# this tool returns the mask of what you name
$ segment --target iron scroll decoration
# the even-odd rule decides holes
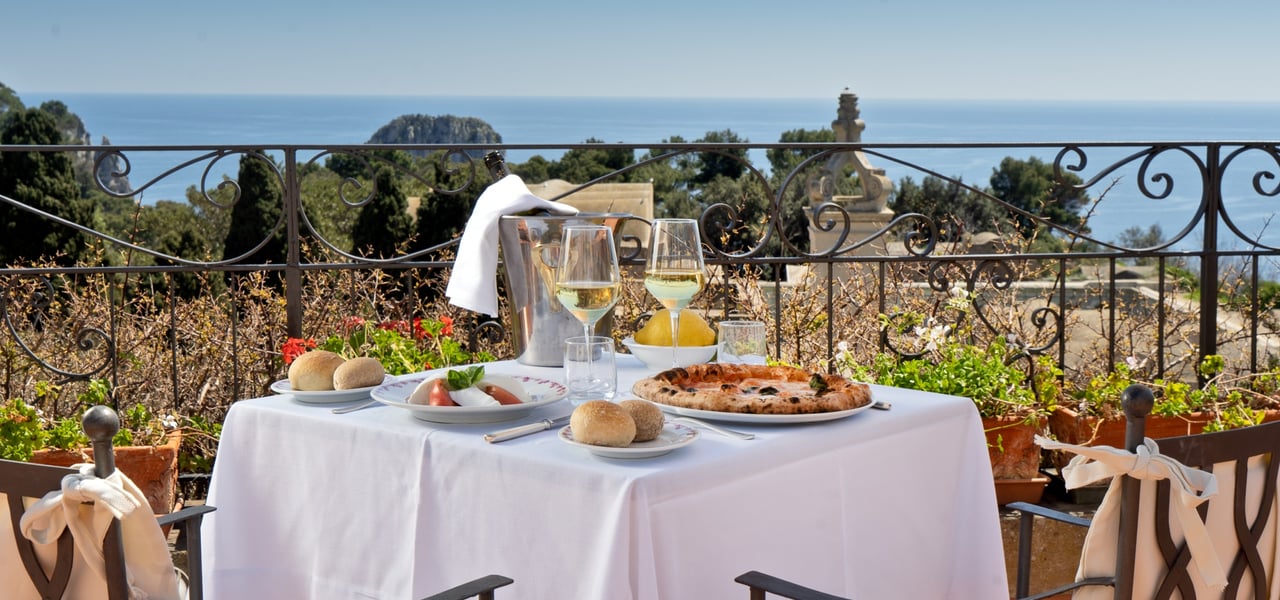
[[[963,310],[950,322],[932,324],[944,328],[948,337],[958,335],[970,313],[987,331],[1002,336],[1013,351],[1003,362],[1010,365],[1022,361],[1026,363],[1023,369],[1030,381],[1036,376],[1035,356],[1048,352],[1060,342],[1064,335],[1064,323],[1059,311],[1050,305],[1033,308],[1027,316],[1028,322],[1039,331],[1048,331],[1039,344],[1033,346],[1010,331],[1001,331],[986,314],[987,304],[980,289],[980,282],[987,281],[986,289],[1000,291],[1011,290],[1017,280],[1014,272],[1004,260],[979,260],[968,273],[959,262],[938,260],[932,263],[927,274],[927,284],[935,292],[948,292],[955,289],[956,279],[947,274],[947,265],[960,269],[963,273],[964,285],[963,289],[972,310]],[[880,331],[880,344],[903,360],[921,359],[928,354],[928,347],[923,345],[915,350],[909,350],[896,343],[892,334],[893,324],[912,315],[898,312],[887,315],[887,321]]]
[[[17,277],[8,281],[0,298],[0,313],[10,336],[21,351],[39,366],[59,377],[54,383],[61,384],[73,381],[86,381],[104,372],[111,366],[115,351],[115,341],[107,332],[98,327],[82,326],[71,335],[75,351],[86,353],[101,349],[103,355],[100,362],[85,371],[73,371],[59,367],[41,357],[23,336],[15,320],[16,316],[13,308],[15,295],[23,293]],[[51,307],[51,300],[56,292],[55,286],[48,276],[37,276],[36,287],[29,291],[29,299],[32,328],[39,330],[42,326],[40,314]]]

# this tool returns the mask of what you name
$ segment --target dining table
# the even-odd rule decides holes
[[[730,414],[714,424],[754,436],[743,440],[669,418],[667,427],[681,433],[666,453],[604,456],[575,442],[559,427],[498,443],[486,442],[485,433],[571,414],[569,401],[541,401],[514,420],[491,423],[438,423],[391,401],[340,415],[331,409],[361,401],[348,398],[337,404],[287,393],[237,401],[226,414],[207,501],[218,509],[205,519],[205,597],[221,600],[264,598],[416,599],[493,572],[515,580],[497,595],[523,599],[744,599],[748,592],[733,578],[754,569],[848,598],[994,599],[1009,598],[997,505],[982,424],[971,399],[872,385],[872,398],[891,409],[847,411],[833,418],[743,420]],[[531,366],[510,360],[482,364],[488,373],[510,375],[556,387],[563,379],[561,368]],[[628,354],[617,355],[618,400],[629,398],[633,382],[656,373]],[[416,385],[402,375],[400,392]]]

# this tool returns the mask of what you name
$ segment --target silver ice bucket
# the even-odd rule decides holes
[[[519,363],[537,366],[559,366],[563,364],[564,342],[565,338],[583,335],[583,324],[559,303],[554,294],[554,281],[563,227],[570,225],[605,225],[613,229],[616,237],[618,226],[632,215],[617,213],[580,213],[575,215],[502,216],[499,222],[500,243],[507,293],[512,313],[510,326],[512,343]],[[607,313],[596,323],[594,335],[611,336],[613,314]]]

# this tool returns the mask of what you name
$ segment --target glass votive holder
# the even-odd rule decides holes
[[[764,322],[745,320],[726,320],[718,323],[717,352],[717,362],[722,363],[757,364],[767,364],[767,355],[766,326]]]
[[[591,400],[613,400],[617,392],[617,376],[614,343],[612,338],[600,336],[585,337],[584,336],[566,338],[563,366],[570,403],[576,406]]]

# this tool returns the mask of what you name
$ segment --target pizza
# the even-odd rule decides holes
[[[862,407],[871,403],[870,388],[865,384],[851,381],[841,376],[816,373],[793,367],[738,364],[699,364],[687,367],[670,369],[637,381],[631,390],[639,397],[660,404],[678,407],[719,412],[784,415],[834,412]]]

